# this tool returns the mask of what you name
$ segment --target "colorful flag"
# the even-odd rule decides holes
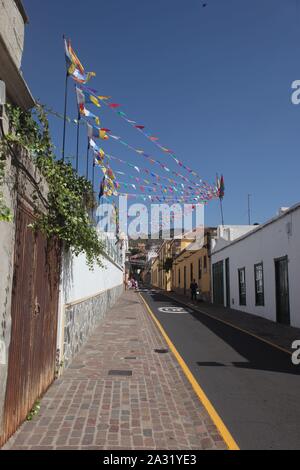
[[[67,71],[68,75],[72,76],[73,79],[79,83],[84,84],[91,79],[90,78],[96,75],[95,72],[86,72],[78,57],[74,51],[71,45],[71,41],[64,39],[65,52]]]
[[[85,105],[85,96],[81,89],[80,90],[77,86],[76,88],[76,93],[78,108],[80,108],[80,105]]]
[[[109,137],[105,131],[95,126],[90,125],[92,124],[87,123],[88,135],[89,138],[91,139],[95,138],[99,138],[103,140],[108,140],[109,138]]]
[[[77,69],[75,69],[73,73],[70,74],[74,80],[78,83],[83,84],[87,83],[92,77],[96,76],[95,72],[88,72],[83,74]]]
[[[224,179],[223,175],[221,175],[221,179],[217,178],[217,183],[218,193],[219,199],[223,200],[225,193],[225,188]]]
[[[83,90],[82,91],[82,92],[84,96],[87,103],[93,104],[98,107],[101,107],[101,105],[99,101],[98,97]]]
[[[82,103],[79,107],[80,114],[88,119],[93,119],[98,126],[100,126],[100,118],[94,114],[89,111]]]

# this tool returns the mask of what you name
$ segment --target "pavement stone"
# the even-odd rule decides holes
[[[109,450],[118,449],[159,449],[163,450],[190,449],[218,449],[223,450],[227,448],[222,438],[202,404],[199,400],[172,353],[158,354],[153,350],[169,348],[135,291],[126,291],[97,327],[68,369],[51,386],[41,401],[41,412],[30,422],[25,422],[4,446],[2,450],[24,449],[99,449]],[[112,371],[131,372],[133,375],[109,375]]]

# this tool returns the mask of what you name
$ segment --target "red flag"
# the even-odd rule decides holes
[[[113,109],[116,108],[120,107],[120,104],[115,103],[111,103],[110,105],[109,103],[109,107]]]
[[[143,130],[145,127],[145,126],[140,125],[136,125],[135,128]]]

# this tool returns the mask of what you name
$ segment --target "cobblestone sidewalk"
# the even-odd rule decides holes
[[[3,449],[141,449],[225,449],[226,446],[203,406],[199,401],[176,360],[171,353],[157,353],[154,349],[167,349],[166,343],[141,303],[137,294],[131,291],[124,293],[116,305],[112,308],[68,369],[64,373],[50,388],[42,400],[40,413],[33,421],[24,423]]]

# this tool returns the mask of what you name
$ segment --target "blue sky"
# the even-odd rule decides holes
[[[59,112],[63,111],[65,65],[62,38],[63,34],[71,38],[73,46],[87,70],[95,71],[97,75],[89,84],[104,94],[111,95],[127,114],[160,137],[160,142],[173,150],[177,156],[209,182],[214,182],[216,173],[224,173],[226,189],[224,204],[225,224],[247,224],[247,193],[251,194],[253,222],[261,222],[273,216],[280,206],[289,206],[299,201],[300,107],[291,104],[291,83],[300,77],[299,43],[300,39],[300,0],[206,0],[207,6],[203,9],[201,0],[109,0],[105,1],[87,0],[83,2],[68,0],[53,1],[23,0],[30,22],[26,29],[25,48],[22,67],[24,75],[34,96]],[[102,125],[111,129],[134,146],[143,149],[175,170],[176,166],[153,145],[106,109],[101,108]],[[116,143],[110,141],[103,144],[103,148],[112,154],[141,166],[147,166],[144,160]],[[219,202],[214,200],[206,207],[206,224],[215,225],[220,223]],[[51,117],[51,129],[55,145],[60,149],[62,138],[62,121]],[[68,124],[66,155],[74,155],[76,147],[76,129]],[[68,115],[76,117],[74,84],[70,82]],[[86,136],[83,130],[81,141],[82,172],[85,166]],[[113,167],[122,171],[124,167]],[[96,178],[100,181],[99,170]]]

